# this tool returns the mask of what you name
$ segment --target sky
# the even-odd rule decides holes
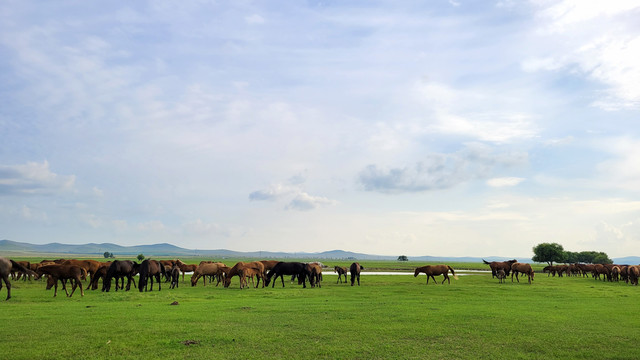
[[[339,249],[378,255],[439,256],[531,256],[534,245],[554,241],[570,251],[604,251],[611,257],[640,255],[640,27],[640,2],[631,0],[434,1],[111,1],[107,2],[7,0],[0,7],[0,239],[41,244],[56,242],[74,244],[110,242],[126,246],[165,243],[192,249],[315,252]]]

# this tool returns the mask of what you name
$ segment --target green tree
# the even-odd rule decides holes
[[[593,258],[592,263],[597,264],[612,264],[613,262],[608,256],[607,254],[603,252],[600,252]]]
[[[402,255],[398,257],[397,261],[407,261],[409,260],[407,256],[406,255]]]
[[[532,260],[536,262],[546,262],[551,266],[555,262],[561,262],[565,260],[565,253],[562,245],[555,243],[541,243],[533,248],[534,255]]]
[[[138,261],[142,261],[146,258],[145,257],[141,252],[137,257]]]
[[[103,256],[105,257],[103,258],[113,258],[115,257],[113,253],[106,251],[108,252],[104,252]]]

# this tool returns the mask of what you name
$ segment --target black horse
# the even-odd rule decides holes
[[[357,278],[358,287],[360,284],[360,273],[364,268],[359,263],[355,262],[351,264],[350,268],[351,280],[350,278],[351,284],[351,286],[354,286],[354,284]]]
[[[140,292],[147,291],[148,280],[151,279],[151,286],[150,291],[153,291],[153,278],[155,277],[156,281],[158,284],[158,290],[161,291],[161,276],[164,272],[164,266],[159,261],[146,259],[140,264],[139,271],[139,280],[138,289]]]
[[[128,279],[126,288],[126,292],[130,290],[131,283],[133,282],[135,288],[135,282],[132,277],[137,273],[139,265],[135,262],[128,260],[114,260],[109,267],[106,274],[103,284],[102,291],[110,292],[109,291],[111,287],[111,282],[113,278],[115,278],[116,284],[116,292],[118,289],[118,280],[121,279],[121,290],[124,286],[124,280],[125,276]]]
[[[298,281],[299,283],[302,282],[304,288],[306,288],[306,278],[312,275],[307,268],[305,263],[297,262],[279,262],[268,272],[267,277],[265,281],[267,287],[275,273],[275,278],[273,278],[273,282],[272,286],[273,288],[278,277],[280,277],[282,282],[282,286],[284,287],[284,275],[297,275]]]

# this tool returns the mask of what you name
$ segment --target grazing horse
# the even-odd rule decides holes
[[[9,276],[12,271],[20,271],[26,274],[32,275],[37,279],[40,277],[37,274],[14,261],[0,256],[0,291],[2,288],[2,282],[4,282],[7,288],[7,295],[6,300],[9,300],[11,297],[11,284],[9,280]]]
[[[457,281],[458,277],[455,273],[454,269],[447,265],[427,265],[420,267],[416,268],[414,273],[414,277],[416,277],[421,273],[425,273],[427,276],[427,285],[430,277],[432,278],[437,285],[437,282],[434,276],[437,275],[443,275],[443,280],[441,284],[443,284],[446,279],[450,285],[450,279],[448,275],[449,270]]]
[[[146,259],[139,265],[139,278],[138,289],[140,292],[147,291],[148,280],[150,279],[150,283],[151,283],[149,291],[153,291],[153,281],[154,276],[158,285],[158,291],[162,290],[161,289],[161,276],[164,271],[164,266],[159,261]]]
[[[305,266],[307,266],[307,270],[309,273],[309,281],[312,288],[316,286],[321,287],[322,275],[322,267],[316,262],[312,263],[309,263]]]
[[[505,277],[506,279],[506,274],[504,270],[500,269],[499,269],[496,274],[499,280],[499,283],[504,283]]]
[[[347,273],[348,271],[346,267],[336,266],[334,266],[334,272],[338,273],[338,279],[336,283],[337,285],[339,281],[341,284],[342,282],[342,276],[344,276],[344,282],[346,285],[347,281]]]
[[[93,280],[93,278],[97,270],[102,266],[101,262],[94,260],[80,260],[70,259],[63,262],[62,261],[62,265],[74,265],[79,266],[85,269],[89,275],[90,280],[88,285],[86,289],[89,289]]]
[[[640,266],[636,265],[631,265],[633,266],[628,266],[628,274],[629,282],[633,285],[637,286],[638,285],[638,281],[640,277]]]
[[[115,290],[118,291],[118,280],[121,279],[122,285],[120,286],[121,290],[124,286],[124,280],[125,276],[128,279],[126,289],[126,291],[129,291],[132,283],[136,286],[133,276],[138,272],[139,265],[135,262],[128,260],[114,260],[109,267],[106,274],[103,284],[102,291],[109,292],[111,287],[111,282],[113,278],[115,278],[116,284]]]
[[[18,280],[23,277],[23,281],[26,281],[27,279],[31,280],[31,275],[17,269],[13,270],[12,268],[11,275],[12,279]],[[31,265],[29,261],[16,261],[16,263],[29,270]]]
[[[505,271],[506,276],[508,276],[511,270],[511,266],[512,264],[517,262],[518,261],[514,259],[502,262],[492,261],[494,262],[487,262],[486,260],[482,259],[484,263],[490,266],[492,273],[492,278],[496,277],[497,271],[497,270],[501,269]]]
[[[75,265],[46,265],[39,268],[36,273],[40,276],[45,275],[49,275],[50,278],[47,283],[47,290],[54,286],[55,286],[54,295],[55,298],[57,295],[58,281],[60,281],[65,292],[68,297],[72,297],[72,296],[78,286],[81,292],[81,296],[84,296],[84,293],[82,284],[82,280],[86,279],[87,273],[86,269]],[[70,280],[73,284],[71,295],[68,292],[65,285],[65,280]]]
[[[512,272],[511,277],[513,283],[513,277],[515,273],[515,275],[517,282],[519,282],[518,275],[520,273],[526,274],[528,277],[528,281],[530,285],[532,281],[534,276],[534,272],[532,269],[531,265],[527,263],[521,263],[515,262],[514,264],[513,262],[511,269]]]
[[[254,268],[264,274],[264,264],[258,260],[253,262],[240,262],[236,263],[233,267],[229,268],[223,268],[225,271],[224,287],[228,288],[230,285],[232,277],[237,276],[240,278],[240,286],[241,290],[244,286],[243,280],[243,271],[242,271],[244,267],[249,267]],[[266,285],[263,279],[263,287]],[[259,284],[260,278],[258,278],[258,286]]]
[[[360,285],[360,276],[361,270],[365,269],[359,263],[355,262],[350,265],[351,282],[351,286],[354,286],[356,279],[359,287]]]
[[[90,281],[89,288],[90,286],[91,290],[96,290],[98,287],[98,283],[99,279],[103,279],[103,284],[105,280],[107,272],[111,264],[110,260],[109,262],[102,263],[102,264],[97,270],[94,274],[93,278]]]
[[[273,282],[272,287],[273,288],[278,277],[280,277],[282,282],[282,286],[284,287],[284,275],[297,275],[300,283],[300,280],[303,284],[303,288],[306,288],[306,278],[310,275],[306,267],[306,264],[299,262],[278,262],[268,273],[265,283],[267,287],[273,278]]]
[[[175,265],[171,268],[171,280],[170,289],[174,289],[174,288],[178,287],[179,283],[180,272],[180,268],[177,264],[173,264]]]
[[[215,276],[218,278],[218,282],[216,286],[220,283],[221,279],[221,275],[223,274],[222,267],[225,266],[223,263],[203,263],[197,267],[193,273],[191,280],[191,285],[195,286],[200,278],[201,276],[203,279],[203,286],[206,286],[206,276]]]

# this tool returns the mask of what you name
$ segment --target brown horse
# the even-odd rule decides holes
[[[249,263],[241,262],[237,263],[225,273],[224,286],[227,289],[230,285],[232,276],[238,276],[240,279],[240,288],[243,289],[242,276],[242,269],[245,267],[252,267],[257,269],[264,274],[264,264],[258,260],[253,262],[247,262]],[[263,287],[266,285],[263,279]],[[258,286],[259,284],[260,277],[258,280]]]
[[[105,280],[107,272],[111,264],[110,260],[109,262],[102,263],[102,264],[94,274],[92,279],[91,277],[90,281],[89,286],[91,290],[96,290],[98,287],[98,281],[101,279]]]
[[[427,285],[430,277],[431,277],[437,285],[437,282],[434,276],[437,275],[443,275],[443,280],[441,284],[443,284],[446,279],[450,285],[450,279],[448,275],[449,270],[457,281],[458,277],[455,273],[454,269],[447,265],[428,265],[416,268],[414,273],[414,277],[416,277],[421,273],[425,273],[427,276]]]
[[[241,268],[241,276],[240,274],[241,282],[241,288],[248,287],[248,278],[250,278],[255,288],[257,288],[262,278],[263,288],[264,286],[264,272],[258,268],[246,266]],[[254,277],[258,278],[257,286],[254,282]]]
[[[86,289],[89,289],[93,280],[93,278],[98,269],[103,265],[101,262],[94,260],[82,260],[70,259],[62,262],[62,265],[74,265],[79,266],[85,269],[89,275],[90,280],[88,285]]]
[[[354,286],[356,279],[359,287],[360,285],[360,276],[361,270],[365,269],[359,263],[355,262],[350,265],[351,282],[351,286]]]
[[[338,284],[338,282],[342,283],[342,276],[344,276],[344,282],[346,285],[347,281],[347,275],[348,269],[345,267],[338,266],[334,266],[334,273],[335,271],[338,275],[338,279],[336,283],[337,284]]]
[[[139,265],[139,280],[138,289],[140,292],[147,291],[147,285],[150,278],[150,290],[148,291],[153,291],[153,279],[155,278],[158,285],[158,291],[161,291],[161,282],[160,278],[164,271],[164,266],[160,262],[155,260],[146,259]]]
[[[200,278],[203,277],[203,286],[206,286],[206,276],[215,276],[218,278],[218,282],[216,286],[220,283],[221,279],[221,275],[223,274],[222,267],[225,266],[223,263],[203,263],[197,267],[193,273],[191,280],[191,285],[195,286]]]
[[[55,287],[54,292],[54,297],[57,296],[58,281],[60,281],[65,292],[68,297],[72,297],[72,296],[78,286],[81,292],[81,296],[84,296],[82,281],[86,279],[87,271],[82,267],[74,265],[45,265],[47,266],[42,266],[35,272],[40,276],[45,275],[49,275],[50,279],[47,284],[47,289],[51,289],[51,285]],[[73,284],[71,295],[68,293],[65,284],[66,280],[70,280]]]
[[[505,271],[506,276],[508,276],[511,270],[511,264],[512,264],[518,261],[514,259],[502,262],[492,261],[494,262],[487,262],[487,261],[483,259],[484,263],[489,265],[491,269],[492,273],[492,278],[497,276],[497,272],[500,268],[501,269]]]
[[[171,279],[170,289],[173,289],[179,286],[180,269],[178,265],[174,264],[170,271]]]
[[[499,269],[496,274],[499,280],[499,283],[504,283],[505,277],[506,279],[506,274],[504,270],[500,269]]]
[[[316,286],[321,287],[322,275],[322,268],[319,264],[314,262],[315,263],[309,263],[306,265],[309,273],[309,281],[312,288]]]
[[[2,288],[2,282],[4,282],[7,288],[7,295],[6,300],[9,300],[11,297],[11,284],[9,280],[9,277],[12,271],[20,271],[33,276],[37,279],[40,277],[37,274],[14,261],[0,256],[0,291]]]
[[[513,281],[514,273],[516,278],[517,282],[519,282],[519,278],[518,277],[519,273],[527,274],[529,283],[530,285],[534,277],[534,272],[532,269],[531,265],[527,263],[520,263],[516,262],[512,264],[511,269],[512,272],[511,277],[513,283]]]
[[[190,272],[194,272],[198,266],[199,265],[191,264],[187,264],[183,262],[179,259],[178,260],[177,258],[176,263],[179,267],[182,274],[182,281],[184,282],[185,273]]]
[[[637,286],[638,285],[638,281],[640,277],[640,266],[636,265],[631,265],[633,266],[628,266],[628,270],[627,268],[629,282],[633,285]]]

